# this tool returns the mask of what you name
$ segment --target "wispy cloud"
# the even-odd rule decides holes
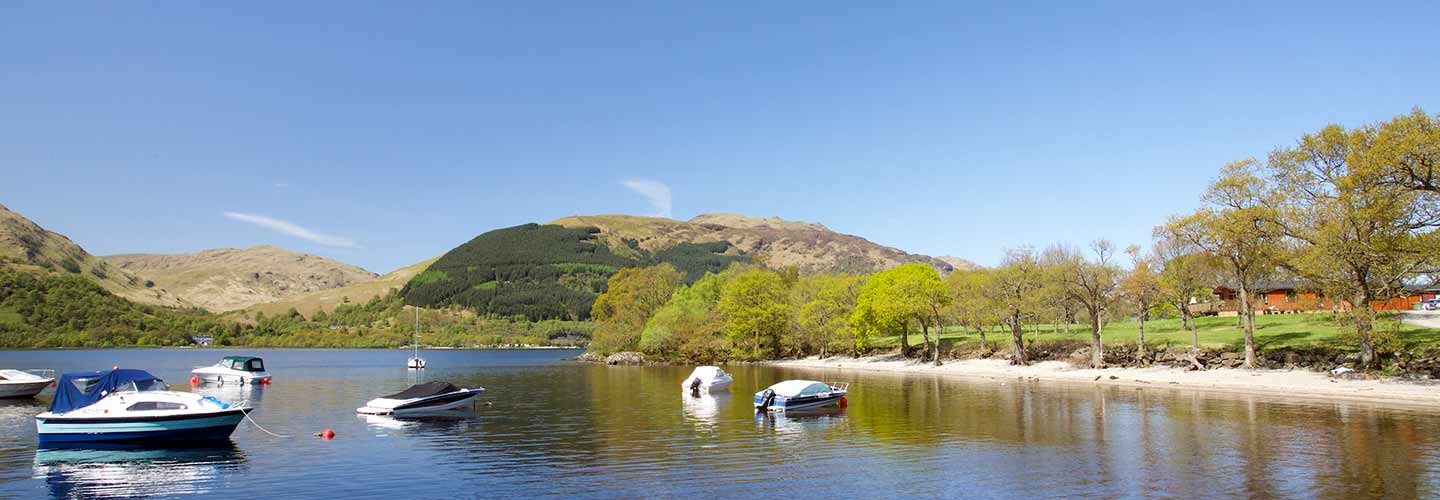
[[[623,185],[645,198],[650,204],[655,213],[651,214],[656,216],[670,218],[672,217],[672,197],[670,187],[658,181],[641,179],[622,180]]]
[[[356,242],[350,239],[318,232],[309,229],[290,222],[262,215],[231,212],[222,212],[225,217],[234,220],[248,223],[280,233],[319,244],[329,246],[351,248],[357,248]]]

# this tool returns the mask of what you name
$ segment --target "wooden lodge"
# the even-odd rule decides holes
[[[1348,302],[1327,297],[1297,282],[1268,282],[1256,287],[1251,296],[1252,307],[1258,314],[1281,314],[1286,313],[1345,310],[1350,307]],[[1223,285],[1214,288],[1212,297],[1193,299],[1190,308],[1193,314],[1231,316],[1239,311],[1238,291]],[[1372,307],[1378,311],[1396,311],[1415,309],[1419,302],[1436,298],[1440,293],[1440,287],[1430,286],[1407,286],[1405,295],[1372,302]]]

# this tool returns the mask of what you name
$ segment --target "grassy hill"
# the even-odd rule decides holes
[[[604,290],[609,277],[622,268],[670,263],[694,281],[707,272],[718,272],[733,263],[748,260],[747,256],[725,241],[691,242],[677,241],[671,244],[646,248],[640,242],[603,234],[597,227],[526,224],[484,233],[445,254],[409,281],[402,291],[407,304],[429,307],[459,306],[484,315],[523,316],[531,320],[557,319],[586,320],[596,296]]]
[[[727,243],[744,255],[760,255],[773,267],[793,266],[804,272],[835,272],[868,273],[914,262],[929,264],[946,274],[954,269],[951,264],[937,258],[909,253],[875,243],[860,237],[836,232],[821,224],[791,221],[773,217],[761,218],[732,214],[702,214],[686,222],[663,218],[617,215],[575,216],[558,219],[549,223],[572,228],[597,228],[596,238],[617,253],[625,254],[632,241],[641,250],[654,252],[670,248],[681,243]]]
[[[295,294],[272,301],[249,306],[236,312],[248,318],[253,318],[255,312],[260,312],[272,316],[286,312],[292,308],[307,317],[313,317],[317,311],[333,312],[337,306],[348,303],[355,304],[364,304],[375,298],[385,296],[389,291],[402,289],[409,281],[440,258],[435,257],[396,270],[381,276],[368,280],[351,283],[343,286]]]
[[[32,271],[83,276],[93,280],[106,290],[123,298],[146,304],[179,307],[190,305],[175,294],[154,282],[113,265],[89,253],[65,236],[45,229],[20,214],[0,205],[0,266],[23,271]]]
[[[102,257],[106,262],[151,280],[158,286],[171,292],[191,303],[215,312],[230,311],[305,293],[341,287],[374,279],[377,275],[358,267],[328,258],[289,251],[271,246],[258,246],[245,249],[217,249],[185,254],[123,254]]]

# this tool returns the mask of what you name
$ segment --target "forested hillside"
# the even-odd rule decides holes
[[[230,324],[201,309],[178,309],[139,304],[115,295],[84,275],[26,271],[0,261],[0,347],[112,347],[137,345],[160,346],[191,345],[190,334],[222,335]]]
[[[549,319],[587,320],[596,295],[605,291],[608,278],[622,268],[668,263],[685,274],[687,282],[696,280],[707,272],[718,272],[735,263],[750,259],[727,242],[681,243],[654,251],[643,249],[633,241],[625,242],[622,255],[597,239],[598,229],[590,227],[564,227],[556,225],[527,224],[487,232],[445,254],[407,284],[402,292],[408,304],[430,307],[460,306],[484,315],[523,316],[534,321]]]

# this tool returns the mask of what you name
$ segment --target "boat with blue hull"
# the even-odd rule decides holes
[[[833,406],[843,406],[848,387],[848,383],[838,382],[828,383],[806,380],[788,380],[773,385],[755,394],[753,400],[756,409],[760,411],[789,411],[822,408]]]
[[[56,388],[56,395],[49,410],[35,416],[40,446],[64,445],[78,443],[161,443],[218,441],[227,439],[252,408],[245,405],[233,406],[212,396],[169,391],[162,380],[142,370],[119,369],[106,372],[68,373],[62,376]]]

